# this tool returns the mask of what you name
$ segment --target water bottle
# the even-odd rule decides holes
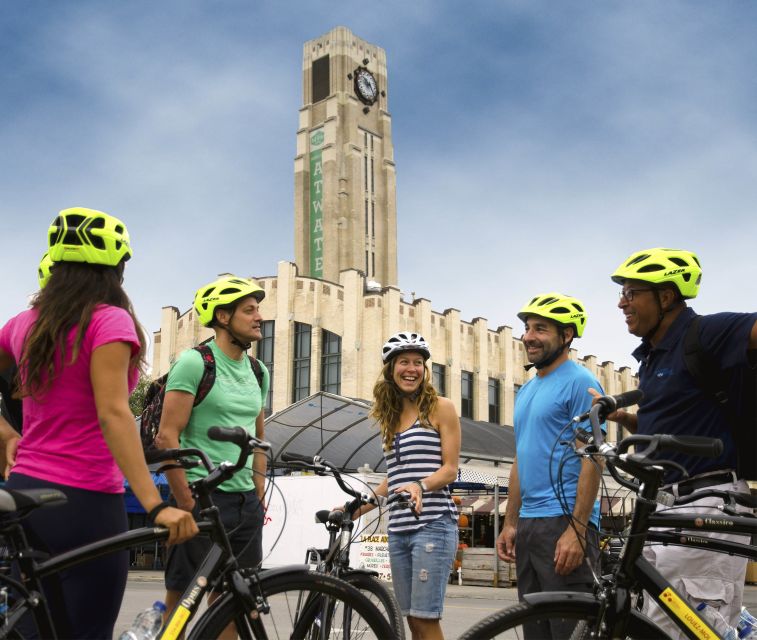
[[[154,640],[157,636],[163,624],[163,615],[167,609],[161,601],[156,601],[151,607],[139,613],[135,619],[131,627],[125,631],[119,636],[119,640]]]
[[[706,602],[702,602],[697,606],[697,610],[700,616],[725,640],[738,640],[737,630],[729,624],[717,610]]]
[[[739,640],[757,640],[757,618],[751,615],[749,611],[744,607],[742,607],[739,622],[737,626],[738,636]]]

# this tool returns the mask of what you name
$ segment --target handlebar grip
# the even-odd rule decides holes
[[[293,453],[287,452],[283,452],[279,455],[282,462],[303,462],[313,466],[314,463],[314,457]]]
[[[164,449],[152,448],[144,451],[145,460],[148,465],[169,460],[175,460],[181,456],[181,450],[176,448],[170,449]]]
[[[223,427],[215,426],[209,428],[207,433],[210,439],[218,441],[231,442],[238,445],[240,448],[245,446],[249,436],[248,432],[242,427]]]
[[[723,444],[721,440],[714,438],[695,436],[675,436],[663,434],[659,436],[659,450],[667,450],[697,456],[708,458],[715,458],[721,455],[723,451]]]

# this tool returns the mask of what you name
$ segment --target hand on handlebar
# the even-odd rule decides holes
[[[169,531],[168,545],[177,544],[184,542],[195,536],[199,531],[196,523],[191,513],[175,507],[167,507],[158,513],[154,521],[156,525],[167,528]]]
[[[612,421],[617,423],[635,433],[636,425],[636,415],[619,408],[611,412],[602,415],[602,419]],[[598,392],[596,389],[588,388],[588,391],[592,397],[592,407],[599,403],[601,398],[602,399],[608,398]]]
[[[422,511],[422,499],[423,493],[418,483],[416,482],[410,482],[394,490],[394,494],[399,494],[404,493],[409,495],[408,502],[413,504],[412,509],[418,517]]]

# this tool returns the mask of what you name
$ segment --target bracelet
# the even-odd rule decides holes
[[[417,484],[420,488],[421,489],[421,493],[424,493],[426,490],[426,488],[424,484],[421,480],[414,480],[413,482]]]
[[[147,518],[150,522],[154,524],[156,516],[163,510],[170,506],[169,502],[163,501],[157,505],[150,510],[147,514]]]

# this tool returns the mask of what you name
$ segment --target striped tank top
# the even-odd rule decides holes
[[[423,427],[417,419],[412,426],[403,432],[395,434],[392,450],[384,452],[388,477],[388,492],[391,496],[395,489],[415,480],[423,480],[441,467],[442,463],[440,435],[435,429]],[[388,533],[394,533],[414,531],[443,516],[448,516],[457,522],[457,510],[451,498],[449,488],[445,486],[438,490],[424,492],[422,512],[417,521],[409,509],[393,508],[389,510],[389,518]]]

